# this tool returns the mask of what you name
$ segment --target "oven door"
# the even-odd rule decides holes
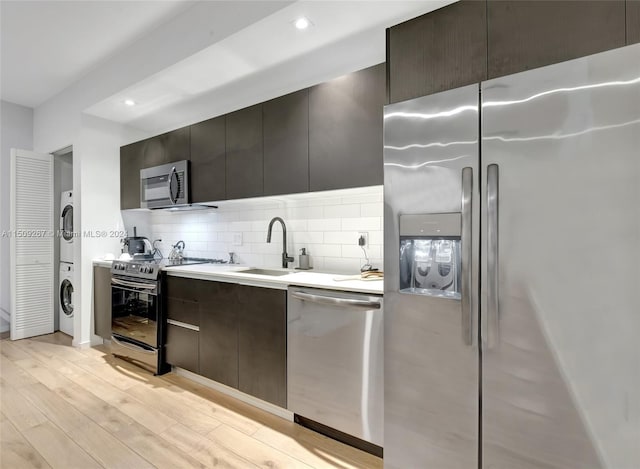
[[[158,323],[160,319],[160,312],[157,282],[152,282],[136,279],[112,277],[111,281],[112,297],[112,333],[117,338],[129,339],[143,346],[149,346],[153,348],[158,348]]]

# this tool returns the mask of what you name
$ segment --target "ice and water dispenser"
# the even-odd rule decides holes
[[[403,293],[461,299],[461,213],[444,213],[442,214],[422,214],[400,215],[399,225],[400,231],[400,292]]]

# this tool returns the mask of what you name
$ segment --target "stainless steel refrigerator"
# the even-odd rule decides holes
[[[542,468],[640,468],[640,44],[457,89],[387,106],[384,119],[385,217],[385,410],[384,459],[386,468],[490,468],[513,469]]]

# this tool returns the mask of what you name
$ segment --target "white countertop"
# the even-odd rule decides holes
[[[245,285],[286,290],[290,285],[308,287],[382,295],[384,283],[382,279],[372,280],[357,280],[346,275],[287,269],[287,275],[275,276],[252,274],[243,272],[253,267],[241,265],[197,264],[193,265],[170,267],[165,269],[166,275],[181,277],[235,283]],[[111,267],[111,261],[100,259],[94,259],[94,265],[106,267]],[[268,269],[272,270],[285,270],[283,269]]]

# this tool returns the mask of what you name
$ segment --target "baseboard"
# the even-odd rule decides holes
[[[177,367],[171,368],[176,374],[184,377],[234,398],[277,416],[290,421],[294,421],[294,414],[286,409],[280,407],[257,398],[244,393],[236,389],[214,381],[184,369]]]
[[[72,341],[72,346],[78,348],[82,349],[86,349],[91,348],[91,341],[80,342],[76,342],[74,338]]]
[[[5,309],[1,307],[0,308],[0,319],[2,319],[6,321],[8,323],[10,323],[11,318],[11,314]]]

